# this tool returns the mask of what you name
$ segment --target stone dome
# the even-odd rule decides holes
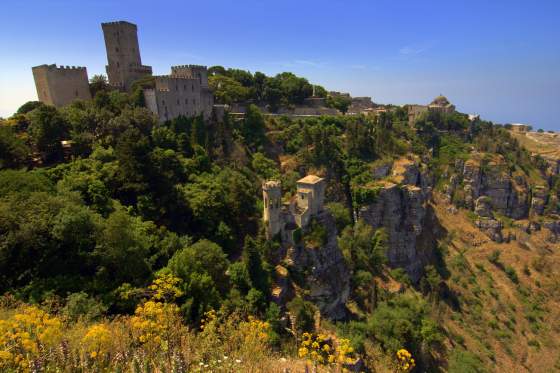
[[[449,100],[444,96],[443,95],[439,95],[432,101],[431,105],[446,106],[450,104]]]

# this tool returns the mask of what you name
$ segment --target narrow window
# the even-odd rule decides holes
[[[180,105],[180,102],[178,98],[177,101],[177,105]]]
[[[188,105],[188,99],[185,99],[185,105]]]
[[[119,52],[119,48],[117,46],[116,48],[116,52]]]

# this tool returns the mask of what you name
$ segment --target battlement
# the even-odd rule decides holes
[[[85,71],[87,67],[79,66],[70,66],[66,65],[66,66],[62,65],[58,66],[55,64],[45,64],[37,66],[31,68],[34,69],[46,69],[50,71]]]
[[[280,181],[272,180],[267,181],[262,183],[262,188],[264,191],[268,191],[273,189],[277,189],[281,188],[281,184]]]
[[[171,66],[171,69],[188,69],[186,68],[195,69],[207,69],[207,66],[201,65],[190,64],[186,65],[179,65]]]
[[[108,26],[106,27],[116,26],[120,26],[122,25],[132,27],[136,29],[137,29],[137,25],[127,21],[110,21],[112,22],[107,22],[101,23],[102,27]]]

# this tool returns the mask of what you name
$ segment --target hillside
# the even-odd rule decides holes
[[[0,294],[0,367],[6,371],[192,371],[303,372],[306,365],[323,371],[406,372],[560,372],[560,285],[557,268],[560,263],[560,177],[548,161],[532,154],[531,145],[552,157],[554,146],[533,145],[540,136],[523,138],[497,125],[456,112],[451,105],[421,112],[410,125],[406,108],[390,106],[367,114],[300,117],[264,114],[248,102],[243,115],[183,117],[160,123],[137,97],[104,86],[89,101],[77,101],[61,109],[30,102],[0,125]],[[236,87],[254,75],[232,69],[226,79]],[[309,82],[285,73],[270,82],[297,82],[308,90]]]

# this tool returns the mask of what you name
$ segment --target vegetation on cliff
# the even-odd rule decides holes
[[[463,114],[429,113],[409,128],[406,110],[397,107],[375,116],[341,116],[304,118],[266,117],[250,104],[244,118],[204,122],[202,118],[179,118],[159,125],[137,97],[111,90],[96,80],[96,95],[90,102],[78,102],[61,109],[30,102],[0,125],[0,292],[4,294],[0,319],[0,366],[7,370],[79,369],[83,370],[278,371],[284,367],[303,370],[305,364],[332,370],[422,371],[481,372],[493,366],[505,371],[521,364],[528,369],[558,369],[557,351],[559,287],[554,275],[558,259],[558,246],[543,228],[558,217],[559,177],[547,175],[547,162],[528,153],[504,128],[479,120],[471,121]],[[269,178],[280,178],[286,200],[295,192],[295,181],[305,173],[316,173],[328,178],[326,197],[349,278],[350,288],[346,319],[334,322],[321,318],[305,281],[314,268],[293,268],[276,240],[266,241],[261,229],[261,182]],[[535,202],[520,220],[510,217],[507,210],[492,215],[515,239],[498,245],[473,225],[482,210],[468,204],[465,167],[475,163],[484,175],[496,176],[495,187],[507,179],[512,186],[524,185]],[[304,79],[286,73],[273,77],[214,67],[210,82],[223,102],[246,100],[273,105],[297,104],[310,95],[313,87]],[[330,232],[316,222],[296,240],[312,250],[321,250]],[[414,233],[414,256],[395,247],[398,222]],[[275,291],[285,276],[295,284],[288,302],[275,302]],[[386,221],[371,224],[362,216],[371,208],[385,204],[395,210],[382,210]],[[421,268],[418,282],[409,268]],[[538,362],[539,351],[551,356]],[[500,196],[493,187],[488,198]],[[390,218],[401,215],[406,217],[394,223]]]

